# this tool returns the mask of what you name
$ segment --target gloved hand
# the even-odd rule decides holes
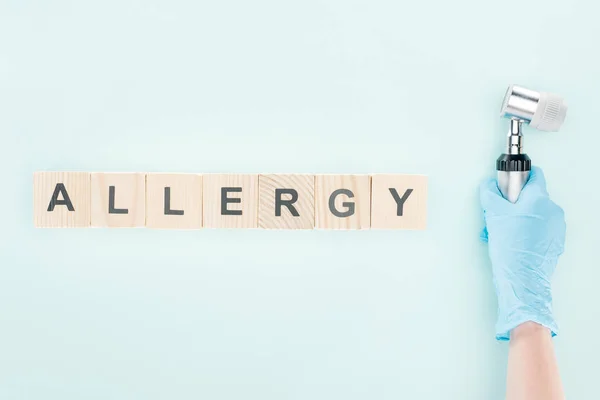
[[[480,239],[489,243],[489,254],[492,264],[493,278],[498,300],[498,317],[496,327],[496,339],[501,340],[509,340],[511,330],[526,321],[533,321],[550,329],[554,337],[558,331],[552,312],[552,300],[550,280],[556,266],[559,255],[563,253],[566,227],[563,210],[549,198],[543,173],[541,169],[534,167],[528,181],[515,205],[503,198],[498,188],[496,179],[490,179],[483,182],[480,188],[480,199],[486,225]]]

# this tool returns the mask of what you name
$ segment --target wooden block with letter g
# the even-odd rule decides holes
[[[146,227],[162,229],[200,229],[202,225],[202,175],[196,174],[174,174],[148,173],[146,179]]]
[[[209,228],[257,228],[258,224],[258,175],[250,174],[209,174],[203,176],[204,227]]]
[[[269,174],[259,176],[259,209],[258,224],[260,228],[271,229],[314,229],[314,175],[287,175]]]
[[[315,226],[319,229],[370,229],[370,177],[367,175],[317,175],[315,181]]]
[[[372,175],[372,204],[371,225],[372,229],[405,229],[422,230],[426,229],[427,205],[427,176],[421,175]]]
[[[90,173],[84,172],[34,172],[34,223],[35,227],[57,228],[62,227],[89,227],[90,223]]]
[[[144,227],[145,223],[145,173],[91,173],[91,223],[92,227]]]

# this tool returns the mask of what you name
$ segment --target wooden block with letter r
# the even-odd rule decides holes
[[[372,175],[372,201],[371,228],[376,229],[405,229],[422,230],[426,229],[427,209],[427,176],[421,175],[413,175],[390,174],[386,175]]]
[[[209,228],[257,228],[258,224],[258,175],[250,174],[208,174],[203,176],[203,195],[204,211],[203,215],[204,227]]]
[[[314,229],[314,175],[289,175],[269,174],[259,176],[259,210],[258,223],[260,228],[271,229]]]
[[[161,229],[202,229],[202,175],[196,174],[174,174],[148,173],[146,180],[146,227]]]
[[[73,227],[90,227],[90,173],[84,172],[34,172],[34,226],[48,228]]]
[[[317,175],[315,181],[315,226],[319,229],[370,229],[370,177],[367,175]]]
[[[144,227],[145,223],[145,173],[91,173],[91,223],[92,227]]]

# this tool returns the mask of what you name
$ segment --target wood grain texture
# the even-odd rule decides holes
[[[259,203],[258,226],[265,229],[314,229],[314,175],[270,174],[269,175],[259,175]],[[276,189],[293,190],[297,195],[297,200],[291,206],[297,215],[294,215],[290,207],[282,206],[276,207]],[[293,195],[287,192],[278,194],[282,200],[291,200]],[[280,216],[275,215],[278,208],[280,211]]]
[[[367,175],[316,175],[315,182],[315,227],[319,229],[370,229],[370,177]],[[334,215],[330,208],[330,201],[333,196],[334,210],[339,213],[348,214],[352,214],[344,217]],[[336,190],[340,190],[351,191],[350,195],[343,193],[335,195]]]
[[[205,228],[257,228],[258,224],[258,175],[250,174],[209,174],[203,176],[203,184],[204,208],[203,219]],[[242,213],[239,215],[223,215],[222,212],[222,200],[222,188],[231,188],[232,190],[226,194],[226,199],[232,199],[231,202],[225,204],[228,212]]]
[[[172,174],[148,173],[146,179],[146,227],[157,229],[202,229],[202,176],[198,174]]]
[[[422,230],[426,229],[427,217],[427,176],[421,175],[372,175],[372,198],[371,229],[405,229]],[[402,203],[401,211],[403,215],[398,215],[399,211],[397,198],[402,199],[409,189],[413,190]],[[395,199],[391,191],[394,190],[398,197]]]
[[[34,172],[34,186],[33,190],[34,196],[34,226],[45,228],[80,227],[90,227],[90,173],[84,172]],[[50,202],[59,184],[58,203],[61,203],[65,201],[64,193],[66,193],[71,207],[65,204],[54,204],[53,210],[49,211]]]
[[[91,173],[91,226],[96,227],[144,227],[145,223],[145,173]],[[114,186],[114,208],[120,211],[109,213],[109,195],[111,186]]]

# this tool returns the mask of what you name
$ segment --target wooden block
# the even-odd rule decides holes
[[[34,227],[41,227],[56,228],[63,227],[89,227],[90,223],[90,173],[84,172],[34,172]]]
[[[258,227],[268,229],[314,229],[314,175],[259,175],[259,202]]]
[[[146,178],[146,227],[162,229],[202,229],[202,176],[197,174],[171,174],[149,173]]]
[[[145,173],[91,173],[91,225],[94,227],[143,227],[145,223]]]
[[[371,225],[372,229],[407,229],[422,230],[426,228],[427,206],[427,176],[421,175],[372,175],[372,204]]]
[[[242,174],[211,174],[203,176],[204,227],[208,228],[257,228],[258,224],[258,175]]]
[[[317,175],[315,181],[315,211],[316,220],[315,224],[318,229],[370,229],[370,177],[367,175]]]

